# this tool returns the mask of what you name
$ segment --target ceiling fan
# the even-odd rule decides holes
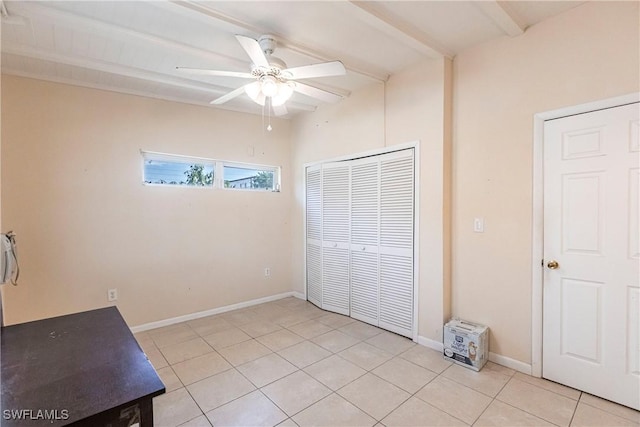
[[[321,77],[344,75],[346,71],[341,61],[333,61],[298,67],[288,68],[283,60],[272,55],[277,44],[273,35],[263,35],[258,40],[240,35],[235,35],[237,39],[252,61],[251,72],[242,72],[176,67],[178,70],[197,74],[224,77],[235,77],[255,80],[209,102],[214,105],[222,104],[245,93],[256,103],[263,106],[267,105],[272,107],[276,115],[284,115],[288,113],[284,104],[291,96],[294,91],[325,102],[336,102],[342,99],[340,95],[299,82],[298,80]]]

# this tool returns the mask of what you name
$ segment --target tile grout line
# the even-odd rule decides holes
[[[549,392],[553,393],[561,397],[567,398],[575,401],[580,402],[582,394],[585,392],[553,381],[543,378],[539,378],[531,376],[533,378],[539,379],[550,382],[554,384],[574,390],[579,391],[579,396],[575,399],[563,394],[540,386],[520,379],[515,377],[518,372],[516,372],[511,378],[519,381],[538,388],[543,390]],[[525,373],[521,375],[526,375]]]
[[[570,419],[568,425],[569,426],[571,426],[573,422],[573,420],[575,416],[579,406],[580,400],[577,401]]]
[[[527,410],[513,405],[498,398],[498,394],[494,399],[501,403],[523,412],[527,414],[535,417],[551,424],[555,426],[562,427],[555,423],[547,419],[542,416],[534,414]],[[538,387],[532,384],[526,383],[542,390],[549,391],[541,387]],[[521,381],[516,378],[512,377],[509,382],[514,379],[517,381]],[[571,424],[569,422],[568,426]],[[502,388],[506,387],[506,385]],[[558,395],[560,394],[554,393]],[[577,403],[576,406],[577,409]],[[574,411],[575,414],[575,408]],[[573,419],[573,413],[572,416]],[[562,396],[565,397],[567,396]]]
[[[501,387],[495,395],[495,396],[491,397],[491,401],[471,424],[471,426],[478,422],[478,421],[482,416],[488,409],[496,400],[497,397],[511,380],[512,380],[515,374],[515,371],[510,377],[508,381]]]
[[[413,393],[411,397],[414,397],[420,401],[442,412],[455,419],[460,421],[464,424],[469,426],[473,424],[468,424],[464,421],[450,413],[424,400],[417,396],[417,394],[435,380],[441,376],[444,372],[450,368],[454,364],[451,364],[423,386],[418,389],[415,393]],[[442,377],[445,378],[447,377]]]
[[[259,389],[266,398],[268,399],[286,415],[287,415],[288,419],[292,419],[296,415],[300,413],[324,399],[328,397],[335,392],[327,387],[331,392],[325,396],[318,400],[308,405],[302,409],[298,411],[292,415],[290,415],[282,408],[275,402],[266,395],[261,389],[270,385],[268,384],[263,387]],[[300,369],[280,379],[283,379],[294,374],[298,372],[302,372],[309,375],[301,369]],[[269,383],[272,384],[279,380]]]
[[[622,406],[623,408],[631,410],[637,412],[638,417],[635,421],[625,416],[612,412],[609,410],[601,408],[580,399],[578,400],[578,404],[582,403],[583,404],[595,409],[605,412],[610,415],[612,415],[635,423],[640,426],[640,411],[634,409],[599,397],[586,392],[581,392],[581,398],[583,394],[585,394],[604,400],[609,403]]]

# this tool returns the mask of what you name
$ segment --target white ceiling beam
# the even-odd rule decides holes
[[[370,64],[365,63],[354,58],[345,58],[344,55],[330,52],[320,52],[307,46],[291,41],[280,35],[269,32],[276,37],[278,44],[292,51],[323,62],[332,61],[338,59],[342,61],[348,71],[368,77],[378,81],[386,81],[389,77],[388,72]],[[257,35],[261,35],[265,31],[249,23],[240,20],[220,12],[205,4],[182,0],[171,0],[170,3],[204,15],[213,19],[231,24],[242,31],[247,31]]]
[[[525,24],[510,7],[506,1],[475,1],[474,4],[506,34],[512,37],[515,37],[523,34],[527,27]]]
[[[73,30],[80,31],[90,34],[96,34],[111,39],[126,43],[130,43],[134,40],[143,44],[157,46],[163,49],[176,51],[181,53],[222,63],[239,70],[244,70],[248,67],[246,61],[189,45],[173,40],[120,26],[55,8],[55,2],[46,4],[31,2],[13,2],[9,5],[12,12],[26,16],[39,18]]]
[[[348,0],[347,3],[353,6],[352,11],[362,21],[370,25],[376,29],[432,59],[448,58],[452,58],[453,54],[448,48],[432,39],[409,23],[405,22],[387,11],[375,2],[367,1]]]
[[[26,46],[9,43],[3,43],[2,52],[8,54],[73,66],[137,79],[159,83],[181,88],[208,92],[213,96],[218,96],[227,92],[229,89],[225,87],[187,79],[141,69],[132,67],[125,66],[95,59],[89,59],[76,57]]]
[[[148,92],[129,88],[125,89],[112,85],[100,83],[81,81],[76,79],[30,72],[20,69],[13,68],[9,66],[3,65],[3,74],[48,81],[70,85],[121,93],[124,94],[142,96],[196,105],[205,106],[210,106],[208,101],[199,102],[186,98],[180,98],[168,96],[161,96],[156,93]]]

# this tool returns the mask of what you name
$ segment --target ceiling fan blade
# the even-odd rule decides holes
[[[331,103],[335,103],[343,99],[343,97],[337,94],[313,87],[303,83],[295,82],[294,91],[325,102]]]
[[[273,110],[275,115],[278,116],[283,116],[289,113],[285,105],[283,104],[278,106],[273,106]]]
[[[251,73],[241,72],[228,71],[224,71],[204,69],[200,69],[184,67],[176,67],[177,70],[182,71],[194,74],[214,76],[228,77],[249,78],[255,78]]]
[[[252,61],[256,66],[269,67],[268,61],[259,44],[256,40],[249,37],[244,36],[240,35],[235,36]]]
[[[238,88],[210,102],[210,104],[215,105],[219,105],[224,103],[244,93],[245,93],[245,85]]]
[[[342,75],[346,74],[346,69],[341,61],[334,61],[291,68],[282,71],[283,73],[293,79],[303,79],[321,77]]]

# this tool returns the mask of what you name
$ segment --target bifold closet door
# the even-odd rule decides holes
[[[377,326],[379,321],[378,317],[379,305],[379,270],[378,266],[379,212],[380,163],[378,156],[351,161],[351,290],[351,317]]]
[[[306,173],[306,251],[308,300],[324,309],[346,315],[408,337],[413,337],[414,303],[414,149],[409,149],[375,156],[308,167]]]
[[[323,164],[321,177],[322,187],[322,308],[349,316],[350,295],[349,288],[350,256],[349,258],[350,240],[350,167],[348,161]]]
[[[306,171],[306,263],[307,297],[309,301],[322,308],[322,195],[321,168],[318,164],[317,166],[308,167]]]
[[[402,335],[411,337],[413,332],[414,262],[414,166],[413,149],[382,155],[380,159],[380,207],[379,272],[380,276],[379,289],[379,326]]]

